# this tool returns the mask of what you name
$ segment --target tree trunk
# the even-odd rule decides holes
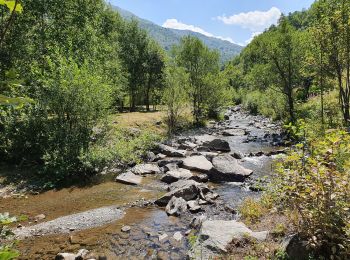
[[[287,96],[288,101],[288,105],[290,120],[291,123],[294,124],[296,123],[295,115],[294,110],[294,102],[293,98],[292,89],[289,89]]]
[[[150,110],[150,99],[149,95],[150,93],[151,83],[149,79],[148,85],[146,89],[146,95],[145,99],[146,109],[148,113]]]

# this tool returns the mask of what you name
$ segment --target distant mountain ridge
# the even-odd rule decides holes
[[[198,37],[201,40],[211,49],[217,49],[221,55],[221,60],[223,63],[230,60],[241,52],[244,47],[227,41],[211,37],[208,37],[202,34],[187,30],[180,30],[165,28],[156,24],[152,22],[141,18],[128,11],[127,11],[116,6],[112,6],[114,10],[118,11],[124,19],[136,19],[139,23],[140,27],[146,30],[150,35],[153,38],[166,50],[170,50],[173,45],[179,44],[182,37],[185,36],[190,35]]]

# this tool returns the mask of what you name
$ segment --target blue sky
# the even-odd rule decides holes
[[[149,20],[161,26],[178,29],[188,29],[206,34],[208,36],[225,39],[245,46],[252,38],[277,21],[281,13],[288,13],[310,7],[314,0],[108,0],[114,5],[118,6],[131,12],[142,18]]]

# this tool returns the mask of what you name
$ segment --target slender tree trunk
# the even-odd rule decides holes
[[[325,125],[324,110],[324,82],[323,65],[323,47],[321,47],[320,62],[320,79],[321,97],[321,116],[322,128],[323,130]]]
[[[146,90],[146,98],[145,96],[146,109],[149,113],[150,109],[150,92],[151,86],[151,82],[149,79],[148,84]]]

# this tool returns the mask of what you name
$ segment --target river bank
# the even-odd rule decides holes
[[[260,116],[252,116],[241,112],[239,108],[233,108],[226,116],[226,121],[219,123],[212,123],[208,128],[187,132],[166,143],[175,151],[185,151],[184,155],[176,158],[177,162],[167,156],[161,156],[157,152],[150,163],[159,167],[160,172],[140,172],[141,181],[139,185],[129,185],[113,182],[108,182],[83,188],[73,188],[47,192],[37,195],[30,195],[26,198],[15,198],[1,199],[1,211],[8,211],[13,215],[26,214],[30,219],[14,231],[22,239],[17,246],[22,254],[20,259],[51,259],[61,252],[75,253],[83,248],[89,250],[96,258],[104,256],[108,259],[143,258],[182,259],[187,256],[200,237],[199,230],[202,221],[232,221],[225,224],[231,224],[240,217],[236,209],[246,197],[259,197],[259,188],[264,182],[265,176],[271,176],[274,155],[283,152],[283,141],[279,126]],[[210,203],[203,203],[197,212],[184,211],[178,217],[168,216],[163,207],[157,207],[154,203],[172,188],[164,182],[164,172],[171,169],[165,169],[168,164],[176,164],[175,170],[187,168],[182,161],[198,156],[215,165],[216,157],[232,159],[242,168],[249,170],[249,174],[242,179],[228,178],[217,181],[204,169],[201,162],[190,170],[192,176],[208,175],[209,183],[203,185],[211,192],[220,196]],[[110,210],[111,218],[106,218],[98,224],[82,226],[79,218],[75,219],[76,215],[72,215],[90,210],[90,215],[112,206],[117,208],[119,215]],[[206,147],[212,140],[219,140],[228,145],[229,150],[216,147]],[[53,234],[50,229],[56,223],[65,231],[60,234]],[[73,224],[62,227],[62,217],[69,219],[71,215]],[[35,217],[42,214],[46,217],[36,222]],[[229,167],[233,164],[224,162],[222,167]],[[214,252],[207,252],[208,256]]]

